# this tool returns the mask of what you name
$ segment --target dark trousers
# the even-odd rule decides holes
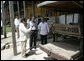
[[[36,49],[36,45],[37,37],[37,31],[35,30],[31,31],[30,32],[30,48],[35,47]],[[34,47],[33,45],[34,42]]]
[[[55,42],[55,34],[53,34],[53,42]]]
[[[41,44],[47,44],[47,35],[41,35]]]

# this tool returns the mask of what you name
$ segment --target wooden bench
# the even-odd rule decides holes
[[[70,25],[58,24],[54,24],[50,25],[52,26],[52,32],[54,35],[55,38],[55,34],[59,34],[65,36],[71,36],[79,38],[77,39],[83,38],[81,34],[80,27],[79,25]]]
[[[43,45],[40,44],[39,46],[41,50],[42,50],[48,54],[48,55],[53,57],[54,58],[58,60],[74,60],[78,58],[77,56],[81,56],[79,55],[80,53],[80,51],[79,51],[77,46],[73,46],[69,44],[65,43],[58,42],[60,43],[50,43]]]

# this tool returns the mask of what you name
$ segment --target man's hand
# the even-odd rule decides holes
[[[33,29],[33,26],[32,27]]]

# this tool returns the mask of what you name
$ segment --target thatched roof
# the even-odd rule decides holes
[[[37,5],[38,9],[40,7],[49,9],[50,10],[54,10],[52,11],[56,10],[67,11],[77,12],[81,12],[83,10],[83,6],[80,5],[74,1],[45,1]]]

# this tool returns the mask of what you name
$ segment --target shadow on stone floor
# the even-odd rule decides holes
[[[1,38],[1,40],[12,37],[10,36],[5,37],[7,38],[2,37],[4,38]]]
[[[43,58],[46,60],[56,60],[56,59],[50,56],[46,57]]]
[[[36,54],[36,50],[30,50],[26,55],[27,57],[32,55]]]
[[[21,54],[21,52],[18,52],[17,55]]]

